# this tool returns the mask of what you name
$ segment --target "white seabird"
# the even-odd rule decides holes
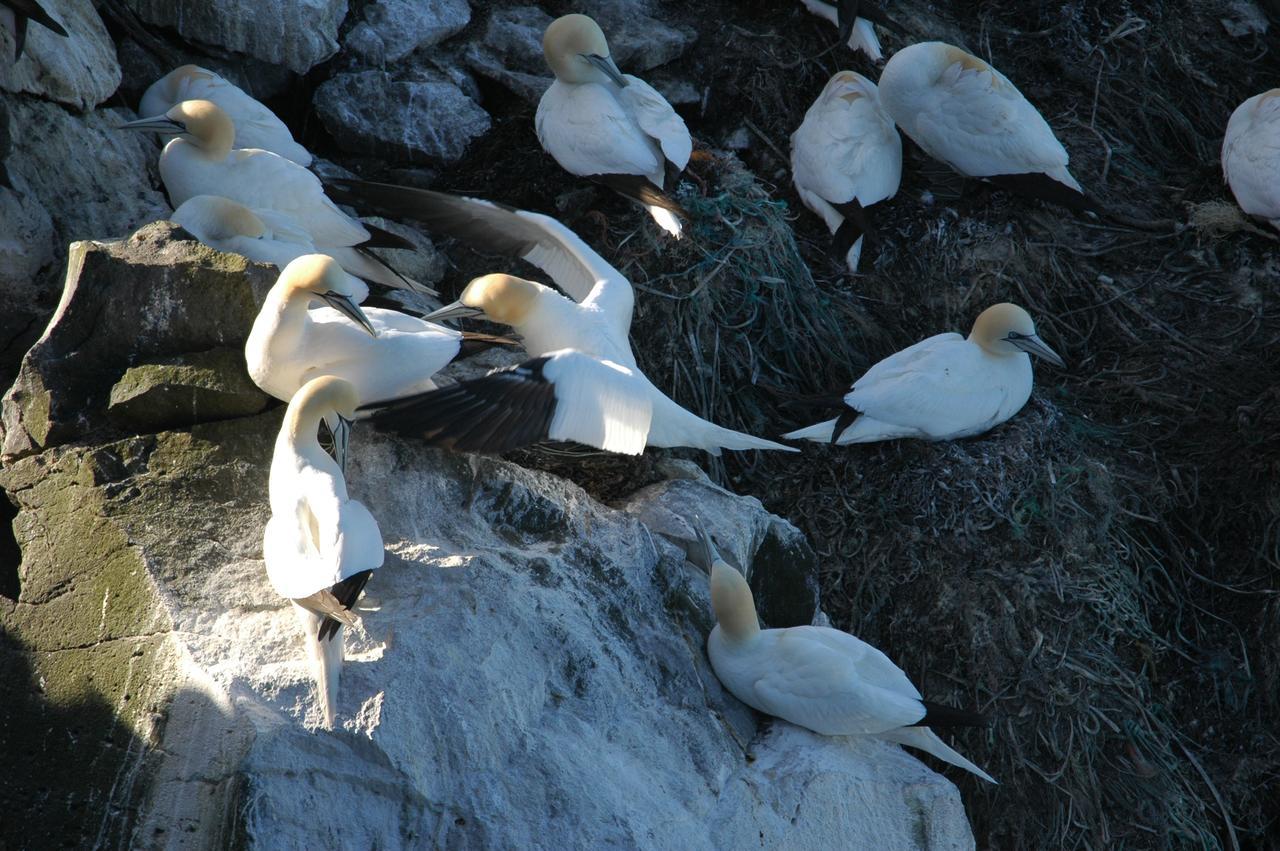
[[[682,234],[678,216],[685,213],[665,192],[674,188],[690,157],[693,145],[686,125],[662,95],[638,77],[622,74],[612,60],[605,36],[594,20],[582,14],[569,14],[550,23],[543,37],[544,55],[556,78],[541,98],[535,117],[536,134],[543,148],[569,173],[592,179],[642,204],[661,228],[677,238]]]
[[[708,636],[707,651],[715,675],[730,693],[752,708],[826,736],[869,736],[917,748],[994,784],[995,779],[943,742],[929,726],[983,726],[986,722],[982,715],[925,701],[905,673],[878,649],[845,632],[827,627],[802,626],[780,629],[760,629],[751,588],[740,572],[720,558],[708,534],[700,526],[697,533],[705,551],[700,555],[710,566],[710,597],[717,623]]]
[[[876,84],[852,71],[840,71],[831,78],[791,138],[791,157],[793,180],[802,202],[823,219],[834,236],[834,250],[845,257],[849,270],[856,273],[865,232],[869,226],[866,209],[897,194],[901,177],[902,163],[901,140],[892,120],[881,110]]]
[[[980,434],[1008,420],[1026,404],[1032,390],[1033,376],[1030,354],[1035,354],[1063,368],[1063,360],[1037,336],[1032,318],[1017,305],[1003,303],[987,308],[977,318],[967,339],[953,332],[935,335],[879,361],[854,383],[842,400],[843,409],[839,417],[783,435],[789,439],[805,439],[841,444],[873,442],[901,438],[917,438],[932,441],[956,439]]]
[[[1221,159],[1224,176],[1238,204],[1245,213],[1265,219],[1275,228],[1280,229],[1280,87],[1248,98],[1235,109],[1228,122],[1221,153]]]
[[[334,258],[352,276],[353,301],[361,304],[368,295],[368,288],[360,278],[393,288],[407,288],[436,295],[435,291],[403,277],[373,257],[350,247],[317,247],[304,228],[289,214],[275,210],[263,209],[252,210],[228,198],[215,195],[196,195],[181,203],[169,218],[202,242],[218,250],[236,253],[255,261],[271,264],[283,269],[289,262],[303,255],[321,253]]]
[[[314,670],[325,728],[333,727],[343,653],[342,626],[357,623],[352,608],[374,569],[383,565],[384,549],[378,524],[364,505],[348,496],[344,475],[338,464],[321,448],[317,435],[321,419],[336,418],[345,424],[352,420],[358,397],[350,383],[326,375],[309,381],[290,401],[274,450],[269,479],[270,518],[264,536],[263,552],[268,578],[276,591],[291,601],[303,627]]]
[[[930,156],[965,176],[985,179],[998,186],[1078,210],[1098,210],[1097,203],[1087,197],[1068,169],[1069,155],[1041,115],[1006,77],[986,62],[954,46],[939,42],[924,42],[908,46],[894,54],[886,64],[878,84],[881,105],[903,131]]]
[[[388,217],[420,220],[432,230],[463,239],[483,249],[519,256],[548,272],[572,299],[536,282],[505,274],[487,274],[470,281],[457,301],[425,317],[438,320],[476,315],[514,328],[533,360],[428,394],[365,407],[377,423],[464,451],[502,452],[540,440],[572,440],[611,451],[638,454],[647,446],[692,446],[717,454],[723,449],[795,449],[714,425],[680,406],[654,386],[638,368],[628,338],[635,295],[628,280],[560,222],[543,215],[499,206],[490,202],[405,187],[340,180],[333,185],[339,199],[358,202]]]
[[[881,47],[872,22],[893,30],[901,30],[885,13],[880,6],[867,0],[839,0],[833,5],[817,0],[801,0],[806,9],[811,13],[828,21],[839,28],[841,41],[854,51],[863,51],[874,63],[882,59]]]
[[[205,100],[214,103],[226,113],[235,126],[236,143],[239,147],[267,150],[303,166],[309,166],[313,158],[306,148],[294,140],[287,126],[270,109],[218,74],[196,65],[183,65],[157,80],[143,94],[137,110],[141,116],[161,116],[174,106],[186,100]]]
[[[14,63],[20,59],[24,50],[29,21],[34,21],[59,36],[69,37],[68,33],[58,21],[35,0],[0,0],[0,28],[10,32],[15,44]]]

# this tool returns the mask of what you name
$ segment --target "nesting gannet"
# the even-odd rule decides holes
[[[309,166],[314,158],[305,148],[294,140],[288,128],[270,109],[218,74],[195,65],[183,65],[157,80],[144,92],[138,108],[139,114],[146,116],[160,116],[179,103],[189,100],[205,100],[216,104],[228,115],[235,127],[236,144],[242,148],[256,148],[273,152],[303,166]]]
[[[1038,111],[1007,78],[983,60],[947,43],[925,42],[911,45],[895,53],[886,64],[878,83],[881,105],[900,128],[928,154],[965,176],[986,179],[996,185],[1078,210],[1098,210],[1097,203],[1085,196],[1080,185],[1068,170],[1068,153]]]
[[[804,205],[822,217],[833,234],[835,251],[845,257],[850,271],[856,271],[868,222],[865,209],[896,194],[900,183],[902,164],[901,141],[892,121],[881,109],[876,85],[862,75],[849,71],[840,71],[831,78],[791,138],[791,158],[794,183]]]
[[[353,418],[358,396],[350,383],[327,375],[311,380],[295,394],[288,407],[275,446],[269,477],[270,518],[264,536],[264,559],[269,580],[277,592],[290,599],[303,627],[314,667],[325,728],[333,725],[343,653],[342,625],[355,625],[356,616],[350,611],[373,571],[383,563],[384,549],[378,524],[363,504],[348,497],[344,476],[338,464],[321,448],[317,435],[320,421],[331,417],[348,424]]]
[[[1019,411],[1029,399],[1034,379],[1029,354],[1038,355],[1063,368],[1063,360],[1037,336],[1032,318],[1017,305],[1003,303],[988,308],[977,317],[968,339],[954,332],[935,335],[892,355],[873,365],[842,398],[843,409],[838,417],[785,435],[789,439],[805,439],[842,444],[861,443],[900,438],[916,438],[933,441],[974,436],[1003,423]]]
[[[710,597],[717,624],[708,635],[707,650],[714,673],[729,692],[752,708],[824,735],[866,735],[917,748],[994,784],[996,780],[943,742],[929,726],[983,726],[985,722],[981,715],[925,701],[905,673],[878,649],[845,632],[827,627],[801,626],[782,629],[760,629],[751,588],[740,572],[720,558],[708,534],[699,526],[698,534],[705,551],[702,556],[710,566]]]
[[[214,195],[196,195],[181,203],[170,218],[202,242],[220,250],[236,253],[258,262],[268,263],[283,269],[289,262],[303,255],[321,253],[334,258],[352,276],[353,301],[360,304],[368,296],[368,288],[360,278],[394,288],[405,288],[410,282],[371,256],[348,247],[319,247],[312,242],[309,234],[289,214],[274,210],[252,210],[231,199]],[[414,282],[413,290],[435,294],[434,290]]]
[[[1280,229],[1280,87],[1251,97],[1238,106],[1229,118],[1221,154],[1224,177],[1239,205],[1245,213],[1265,219],[1275,228]]]
[[[14,62],[19,61],[24,51],[27,30],[29,21],[33,21],[62,37],[68,37],[68,33],[63,26],[35,0],[0,0],[0,26],[12,34],[15,45]]]
[[[605,36],[594,20],[581,14],[569,14],[550,23],[543,37],[544,57],[557,78],[540,99],[534,124],[541,145],[566,171],[601,183],[643,205],[662,228],[677,238],[681,235],[680,208],[663,190],[673,188],[691,156],[692,140],[682,119],[656,90],[635,76],[622,74],[611,58]]]
[[[809,12],[828,21],[839,28],[841,41],[854,51],[862,50],[873,61],[878,62],[882,57],[881,48],[872,22],[893,30],[900,30],[879,5],[865,0],[839,0],[833,5],[817,0],[800,0]]]

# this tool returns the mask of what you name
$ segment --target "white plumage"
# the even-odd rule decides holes
[[[1244,213],[1265,219],[1274,227],[1280,230],[1280,89],[1273,89],[1248,99],[1238,106],[1229,119],[1222,147],[1221,158],[1224,177]]]
[[[256,148],[272,152],[303,166],[309,166],[314,158],[305,148],[294,140],[288,128],[270,109],[218,74],[196,65],[184,65],[157,80],[144,93],[138,107],[139,114],[146,116],[162,115],[182,101],[203,100],[213,102],[226,113],[236,127],[236,144],[241,148]]]
[[[864,52],[872,62],[879,62],[882,58],[882,50],[873,23],[865,18],[856,17],[846,44],[850,50]],[[836,7],[821,0],[801,0],[806,9],[811,13],[828,21],[834,26],[839,26],[839,15]]]
[[[832,234],[837,234],[847,218],[837,207],[855,201],[863,209],[894,196],[899,188],[902,166],[901,141],[892,121],[881,109],[876,85],[862,75],[849,71],[840,71],[831,78],[791,138],[791,158],[793,178],[798,194],[807,207],[823,218]],[[856,272],[864,237],[859,233],[846,252],[847,268]]]

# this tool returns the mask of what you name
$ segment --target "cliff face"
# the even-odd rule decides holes
[[[788,523],[713,484],[688,462],[659,461],[660,481],[608,507],[565,479],[500,460],[442,453],[356,426],[348,486],[377,516],[389,551],[362,604],[363,628],[349,635],[335,732],[314,730],[310,677],[294,615],[268,585],[261,559],[269,459],[282,409],[235,387],[244,364],[207,355],[240,346],[267,272],[184,240],[170,225],[158,223],[125,242],[74,245],[65,299],[5,401],[7,461],[0,484],[19,508],[13,528],[22,555],[16,600],[4,602],[5,666],[19,699],[4,704],[5,752],[29,753],[36,776],[7,776],[3,797],[24,807],[25,826],[5,838],[16,848],[35,840],[107,847],[596,847],[973,847],[956,787],[898,748],[881,742],[824,739],[780,722],[770,729],[719,687],[702,649],[710,623],[705,576],[685,560],[686,519],[697,513],[736,561],[755,566],[754,584],[774,622],[809,622],[816,614],[816,560],[803,537]],[[122,395],[151,401],[123,420],[115,413]],[[165,300],[166,309],[132,310],[144,292]],[[224,330],[216,340],[194,327],[196,316]]]

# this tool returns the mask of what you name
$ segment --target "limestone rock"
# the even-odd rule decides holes
[[[349,10],[347,0],[201,0],[126,0],[127,4],[144,20],[154,25],[174,28],[185,38],[246,54],[271,63],[282,65],[301,75],[338,51],[338,28]]]
[[[418,48],[438,44],[466,27],[471,17],[471,10],[467,0],[379,0],[364,8],[364,19],[356,25],[346,37],[345,46],[350,52],[367,62],[379,66],[399,61]]]
[[[24,54],[16,63],[12,61],[14,45],[7,27],[0,27],[0,90],[32,94],[83,110],[96,106],[112,95],[120,84],[122,76],[114,42],[90,0],[41,0],[41,5],[63,25],[68,34],[65,38],[35,23],[29,24]],[[29,140],[33,142],[42,137],[30,135]]]
[[[554,79],[544,60],[541,42],[545,29],[555,19],[541,9],[529,5],[505,9],[496,9],[490,14],[483,38],[468,45],[464,56],[468,66],[477,73],[499,82],[527,101],[536,102]]]
[[[248,375],[242,349],[217,348],[206,352],[191,353],[132,366],[112,388],[108,404],[108,412],[114,420],[139,431],[156,431],[171,427],[258,414],[270,404],[272,398],[257,388]]]
[[[387,72],[372,70],[363,72],[339,74],[324,83],[315,92],[314,103],[321,120],[342,148],[356,153],[373,154],[401,161],[452,163],[460,159],[471,141],[489,130],[491,123],[488,114],[442,73],[428,71],[419,72],[420,79],[394,80]]]
[[[671,26],[663,22],[664,12],[648,0],[585,0],[576,10],[595,19],[607,36],[612,57],[623,72],[637,74],[667,63],[681,56],[697,39],[697,33],[688,28]]]

